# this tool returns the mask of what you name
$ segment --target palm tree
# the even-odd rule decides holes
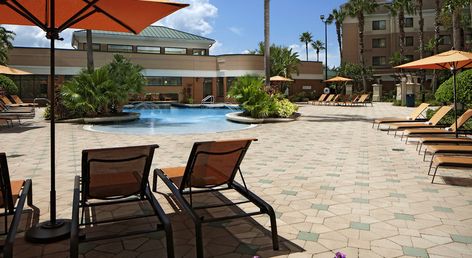
[[[4,28],[5,27],[0,27],[0,64],[5,64],[7,60],[7,50],[13,48],[12,40],[13,41],[15,34],[15,33]]]
[[[309,32],[303,32],[300,36],[300,42],[305,43],[306,47],[306,61],[308,61],[308,44],[312,42],[313,41],[312,34]]]
[[[416,0],[416,8],[418,12],[419,18],[418,25],[419,23],[419,54],[421,60],[424,56],[425,47],[424,36],[424,26],[423,7],[423,0]]]
[[[412,0],[393,0],[390,6],[390,10],[393,16],[398,16],[398,22],[400,35],[399,48],[399,52],[401,57],[404,57],[405,34],[405,14],[412,14],[414,11],[414,6]]]
[[[362,70],[362,78],[363,90],[366,91],[367,89],[367,79],[365,75],[365,71],[366,65],[365,67],[364,51],[365,47],[364,46],[364,38],[365,14],[369,14],[373,13],[376,9],[378,5],[375,1],[369,0],[350,0],[346,5],[346,10],[349,16],[358,18],[359,49],[359,60],[363,69]]]
[[[331,15],[329,16],[333,18],[329,21],[332,22],[334,19],[336,29],[338,45],[339,49],[341,64],[343,59],[342,50],[342,25],[344,21],[346,14],[345,10],[342,8],[338,8],[340,9],[333,9]]]
[[[319,54],[320,50],[324,50],[325,48],[324,43],[322,41],[318,40],[315,41],[311,43],[311,44],[313,48],[314,49],[315,49],[317,56],[317,60],[319,63]]]
[[[264,47],[265,45],[264,57],[265,63],[264,61],[265,69],[265,79],[266,77],[265,84],[266,86],[270,86],[270,66],[271,68],[270,59],[270,0],[264,0]]]
[[[435,0],[435,13],[434,32],[434,40],[435,44],[434,47],[434,52],[432,53],[437,54],[438,52],[439,43],[440,37],[440,31],[441,21],[440,23],[441,15],[441,10],[442,8],[440,0]]]
[[[470,0],[446,0],[444,3],[444,8],[452,14],[453,36],[453,47],[458,50],[462,50],[463,46],[463,42],[461,32],[461,12],[466,6],[470,5]]]

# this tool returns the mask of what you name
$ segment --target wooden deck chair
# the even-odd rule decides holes
[[[423,157],[423,161],[427,160],[426,159],[426,156],[428,153],[432,155],[431,160],[434,159],[435,155],[442,154],[465,154],[472,155],[472,146],[470,145],[432,145],[426,147],[424,153]]]
[[[359,99],[362,95],[353,95],[352,97],[351,95],[351,100],[344,101],[346,102],[344,103],[346,106],[350,105],[348,106],[352,106],[356,104]]]
[[[382,118],[374,119],[372,124],[372,128],[374,128],[375,124],[377,124],[377,129],[379,129],[380,125],[383,124],[393,123],[410,122],[426,121],[427,119],[423,117],[424,118],[420,118],[420,117],[424,111],[428,108],[430,104],[426,103],[421,103],[418,107],[414,109],[410,115],[406,117],[386,117]]]
[[[32,205],[32,183],[31,179],[21,180],[10,180],[6,154],[4,153],[0,153],[0,207],[4,210],[3,214],[4,218],[4,229],[2,233],[6,238],[2,247],[3,257],[13,257],[13,247],[18,227],[21,221],[21,215],[22,215],[25,202],[31,207]],[[13,216],[10,223],[8,223],[8,216]]]
[[[352,102],[359,105],[364,105],[365,107],[368,103],[372,103],[371,101],[369,102],[369,95],[371,94],[362,94],[360,98],[355,102]]]
[[[327,96],[327,98],[320,104],[328,104],[334,99],[335,95],[336,94],[331,94]]]
[[[343,94],[336,94],[332,101],[327,104],[330,104],[335,105],[340,102],[342,95]]]
[[[322,94],[317,101],[312,102],[313,105],[321,104],[325,99],[328,95],[329,94]]]
[[[23,102],[19,96],[15,95],[11,95],[12,100],[16,103],[13,104],[17,104],[21,105],[35,107],[39,105],[36,103],[27,103]]]
[[[436,145],[440,144],[455,145],[459,144],[460,145],[472,145],[472,139],[467,137],[460,138],[448,137],[423,137],[418,139],[416,150],[418,150],[419,155],[420,154],[423,146]]]
[[[16,104],[11,101],[7,96],[3,95],[0,96],[0,101],[4,103],[3,104],[9,107],[27,107],[30,105],[26,104]]]
[[[472,168],[472,157],[470,156],[437,156],[432,159],[428,172],[428,175],[430,175],[431,170],[434,164],[435,168],[433,176],[431,183],[434,183],[434,180],[438,170],[440,167],[461,168]]]
[[[177,201],[193,220],[195,225],[197,257],[202,258],[204,255],[202,233],[202,224],[263,214],[268,214],[270,218],[273,249],[277,251],[279,247],[275,213],[271,206],[249,190],[246,186],[240,167],[242,161],[251,142],[258,139],[245,139],[243,140],[196,142],[193,146],[186,167],[168,168],[163,168],[154,170],[153,181],[153,191],[156,191],[157,178],[162,179],[175,197]],[[248,200],[228,204],[200,205],[193,203],[193,196],[197,194],[218,191],[233,189]],[[259,211],[234,215],[226,217],[207,217],[197,214],[197,210],[204,209],[209,210],[213,208],[238,205],[251,202],[259,208]],[[241,177],[243,185],[236,182],[235,178],[238,173]]]
[[[148,178],[155,149],[158,148],[158,145],[147,145],[143,146],[138,146],[82,150],[82,168],[81,177],[77,176],[75,180],[72,215],[70,247],[70,257],[78,257],[79,246],[79,242],[99,240],[99,239],[121,237],[129,235],[141,234],[163,230],[165,231],[167,247],[167,257],[174,257],[174,252],[172,234],[172,228],[169,219],[151,192],[149,187]],[[107,223],[116,222],[154,216],[158,218],[161,223],[154,227],[144,230],[112,235],[92,237],[82,233],[79,238],[80,228],[88,226],[97,226],[102,223]],[[109,205],[114,205],[133,202],[141,202],[148,201],[153,210],[153,214],[146,214],[134,216],[121,216],[118,218],[104,219],[100,221],[94,216],[89,216],[85,221],[84,216],[87,208],[94,208],[98,206]]]
[[[404,135],[406,135],[406,139],[405,143],[409,143],[408,142],[409,137],[415,136],[415,137],[423,135],[451,135],[456,133],[455,129],[456,127],[456,123],[455,123],[450,126],[452,127],[444,128],[434,128],[412,129],[408,129],[404,131]],[[457,127],[458,129],[464,125],[472,116],[472,109],[469,109],[457,119]],[[402,137],[403,139],[403,134]]]
[[[388,131],[389,134],[391,130],[395,131],[395,137],[397,132],[397,131],[401,131],[406,129],[417,128],[424,128],[441,127],[445,127],[447,126],[439,125],[439,123],[450,110],[452,110],[452,106],[442,106],[431,118],[431,119],[425,122],[407,123],[395,123],[389,124]]]

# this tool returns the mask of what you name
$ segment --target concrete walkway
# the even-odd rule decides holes
[[[273,206],[277,213],[281,251],[272,251],[271,246],[269,220],[265,215],[204,226],[205,255],[220,257],[317,257],[332,258],[338,250],[350,257],[472,257],[472,173],[459,170],[441,170],[439,174],[454,177],[452,181],[466,186],[453,185],[439,176],[433,185],[427,173],[428,164],[415,151],[415,145],[407,145],[385,133],[371,128],[372,117],[407,116],[412,110],[385,103],[377,103],[372,107],[347,107],[301,106],[302,118],[294,123],[265,124],[249,130],[199,135],[179,135],[159,136],[106,134],[86,131],[79,125],[57,124],[57,170],[58,218],[70,218],[74,175],[80,175],[81,149],[156,143],[160,145],[153,162],[153,168],[185,165],[194,141],[258,137],[258,142],[253,143],[241,166],[249,188]],[[1,151],[7,153],[12,178],[33,178],[34,203],[41,211],[40,220],[48,220],[49,188],[49,124],[39,120],[20,127],[0,129]],[[165,237],[160,233],[80,244],[80,252],[85,257],[165,257]],[[176,257],[195,257],[193,225],[189,217],[174,207],[164,195],[169,192],[160,181],[158,199],[173,221]],[[69,241],[48,245],[33,245],[25,242],[19,233],[15,248],[15,257],[67,257]],[[131,224],[100,227],[100,232],[117,232],[143,225],[152,226],[153,220],[143,220]],[[147,208],[138,206],[127,208],[119,207],[109,210],[96,211],[98,215],[134,212]],[[217,211],[218,215],[233,212],[225,209]],[[208,196],[198,201],[207,201],[215,197]],[[244,206],[248,211],[254,208]]]

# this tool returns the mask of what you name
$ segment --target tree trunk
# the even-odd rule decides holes
[[[403,63],[404,59],[404,52],[405,36],[405,32],[404,28],[405,22],[404,10],[402,6],[398,14],[399,29],[400,37],[399,47],[400,55],[401,62]]]
[[[452,21],[453,25],[453,45],[454,49],[459,50],[461,50],[461,35],[460,20],[460,16],[461,8],[459,7],[455,7],[453,11],[453,17]]]
[[[424,56],[424,47],[425,49],[424,42],[424,26],[423,7],[423,0],[417,0],[418,2],[418,6],[419,24],[419,52],[420,58],[421,60]]]
[[[359,45],[359,58],[362,68],[361,74],[363,87],[363,91],[366,92],[367,90],[367,81],[365,75],[365,68],[364,49],[364,24],[365,24],[363,12],[358,15],[358,21]]]
[[[338,44],[340,56],[340,63],[342,64],[343,57],[342,50],[342,40],[341,27],[341,23],[337,21],[336,22],[336,28]]]
[[[266,77],[265,84],[266,86],[270,86],[270,65],[271,67],[270,60],[270,0],[264,0],[264,41],[265,49],[264,53],[265,57],[264,60],[265,60],[264,64],[265,68],[265,79]]]
[[[441,9],[441,5],[440,0],[435,0],[435,12],[434,33],[435,44],[434,47],[434,54],[437,54],[439,50],[438,49],[439,45],[440,31],[440,23]]]
[[[306,61],[308,61],[308,42],[304,42],[306,43]]]
[[[320,50],[318,48],[316,52],[317,54],[317,62],[319,62],[319,54]]]
[[[92,36],[92,31],[90,30],[86,30],[86,38],[87,56],[87,67],[88,71],[93,71],[94,69],[93,51]]]

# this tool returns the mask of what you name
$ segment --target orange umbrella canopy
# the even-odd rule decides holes
[[[293,82],[293,80],[292,79],[281,76],[274,76],[270,78],[270,81],[287,82]]]
[[[90,29],[138,33],[151,24],[160,19],[188,5],[184,4],[171,2],[164,0],[96,0],[92,1],[76,0],[55,0],[55,26],[50,26],[50,10],[49,1],[45,0],[2,0],[0,3],[0,24],[31,25],[35,25],[46,31],[49,28],[54,27],[60,32],[65,29],[70,28]]]
[[[440,70],[445,69],[449,69],[453,68],[457,70],[464,68],[472,68],[472,53],[468,52],[461,51],[455,50],[451,50],[439,54],[428,57],[415,61],[398,66],[394,67],[396,68],[419,69],[435,69]]]
[[[24,75],[31,74],[31,73],[21,70],[5,66],[1,65],[0,66],[0,74],[15,75]]]
[[[337,77],[334,77],[330,79],[323,81],[326,82],[346,82],[353,81],[352,79],[339,76],[335,76]]]

